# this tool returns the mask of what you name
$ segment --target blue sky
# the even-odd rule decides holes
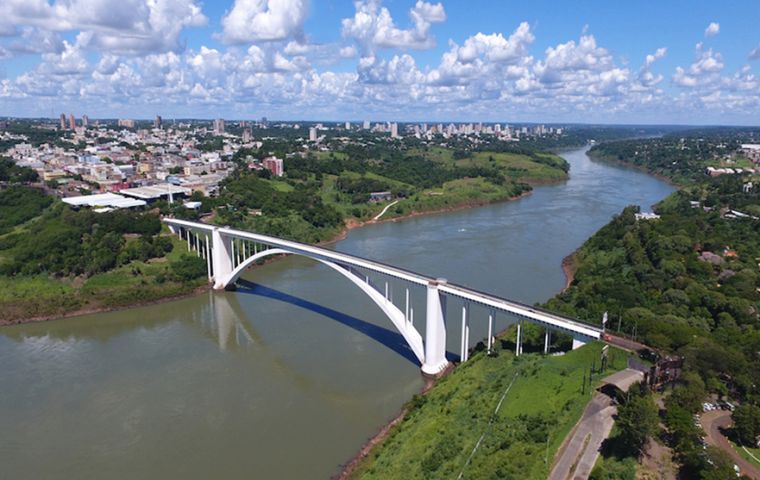
[[[760,1],[666,1],[452,1],[432,2],[404,0],[238,0],[202,3],[197,0],[6,0],[0,7],[0,116],[56,116],[62,112],[93,117],[203,117],[341,120],[456,121],[725,124],[757,124],[760,117],[760,28]]]

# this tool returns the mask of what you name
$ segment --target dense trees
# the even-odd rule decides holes
[[[24,167],[20,167],[13,162],[10,158],[0,157],[0,182],[21,183],[28,183],[35,182],[39,179],[37,172],[30,168]]]
[[[5,190],[0,190],[0,235],[9,231],[15,226],[23,223],[37,216],[48,206],[52,203],[52,198],[38,190],[21,186],[12,186]]]
[[[74,211],[64,204],[58,203],[49,209],[35,222],[21,232],[9,234],[0,240],[0,248],[6,261],[0,265],[0,273],[7,275],[31,275],[43,273],[60,276],[71,275],[92,275],[110,270],[116,266],[137,259],[143,260],[162,256],[173,248],[170,240],[157,237],[161,227],[158,215],[120,210],[106,213],[95,213],[89,210]],[[140,236],[129,242],[124,238],[126,234]]]
[[[734,432],[741,443],[745,445],[754,446],[760,434],[760,405],[745,404],[737,407],[733,413],[732,418],[734,422]]]
[[[658,429],[658,410],[650,393],[641,389],[639,385],[634,385],[630,388],[628,399],[619,407],[616,424],[620,430],[620,438],[631,452],[640,453],[648,440],[655,435]]]

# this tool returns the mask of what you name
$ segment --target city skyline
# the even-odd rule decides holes
[[[748,1],[724,5],[696,2],[686,10],[672,2],[657,6],[657,16],[644,7],[611,5],[596,1],[575,5],[532,4],[389,1],[338,2],[297,0],[239,1],[209,5],[171,0],[122,2],[79,0],[71,2],[9,2],[0,8],[0,115],[56,118],[62,112],[99,118],[231,118],[268,118],[308,121],[396,121],[630,124],[756,124],[760,109],[760,80],[755,74],[760,58],[760,37],[753,26],[760,16],[760,6]]]

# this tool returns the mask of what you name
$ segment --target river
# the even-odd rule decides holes
[[[355,287],[333,271],[306,259],[290,257],[247,273],[245,285],[236,292],[209,293],[177,301],[123,311],[0,328],[0,478],[28,479],[280,478],[284,479],[329,478],[424,384],[419,369],[380,310]],[[568,182],[535,188],[532,194],[517,201],[372,225],[354,230],[334,248],[529,303],[545,300],[562,289],[565,281],[560,262],[625,206],[636,203],[646,210],[673,190],[664,182],[635,170],[591,161],[583,149],[562,154],[572,164]],[[471,344],[485,335],[487,312],[473,312]],[[459,342],[457,315],[450,315],[448,348],[456,356]],[[411,291],[418,324],[424,323],[424,292]],[[403,286],[392,284],[395,300],[403,308]],[[497,326],[505,326],[507,319],[497,318]]]

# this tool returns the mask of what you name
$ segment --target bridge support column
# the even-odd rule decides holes
[[[519,356],[521,353],[522,348],[521,347],[522,335],[521,326],[522,328],[522,323],[519,319],[517,322],[516,340],[515,345],[515,356]]]
[[[547,328],[545,332],[545,338],[544,353],[545,355],[549,353],[550,337],[550,330]]]
[[[572,349],[574,350],[581,347],[586,344],[587,340],[584,338],[578,336],[574,336],[573,339],[572,345]]]
[[[446,352],[446,334],[443,303],[438,288],[439,284],[446,283],[445,278],[430,282],[427,286],[426,318],[425,353],[424,361],[421,369],[424,374],[433,376],[438,374],[444,370],[448,364],[445,354]]]
[[[493,324],[494,314],[493,310],[489,311],[488,324],[487,352],[489,355],[492,351],[493,343]]]
[[[468,315],[469,305],[465,303],[462,308],[462,318],[461,341],[460,358],[460,362],[464,362],[468,360],[469,346],[468,340],[469,332],[469,322]]]
[[[223,289],[227,286],[226,281],[234,269],[232,256],[233,252],[233,246],[231,238],[222,236],[218,228],[214,228],[212,235],[212,264],[214,276],[214,289]]]

